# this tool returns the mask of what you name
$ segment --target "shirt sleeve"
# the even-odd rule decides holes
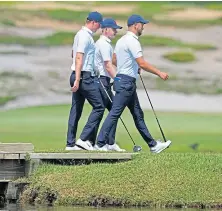
[[[83,53],[85,53],[87,48],[89,44],[89,40],[86,36],[82,36],[80,37],[79,37],[77,41],[77,46],[76,44],[77,47],[76,52]]]
[[[107,44],[106,45],[100,46],[100,50],[103,61],[112,61],[112,51],[111,47]]]
[[[143,54],[140,42],[137,40],[133,41],[135,42],[129,42],[128,45],[129,50],[134,58],[136,59],[143,56]]]

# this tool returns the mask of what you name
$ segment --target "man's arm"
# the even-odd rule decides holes
[[[167,73],[163,72],[162,72],[158,69],[153,66],[144,60],[143,56],[142,56],[138,58],[136,58],[136,61],[140,68],[141,68],[146,71],[154,74],[160,77],[161,79],[166,80],[167,80],[169,76],[168,75]]]
[[[79,84],[81,76],[81,71],[83,64],[83,58],[84,54],[79,52],[76,53],[75,64],[75,80],[72,88],[70,89],[74,92],[76,92],[78,89],[79,88]]]
[[[117,61],[116,54],[114,52],[112,59],[112,64],[115,66],[117,66]]]
[[[79,84],[81,76],[81,72],[83,64],[83,57],[89,43],[89,41],[87,37],[79,37],[78,41],[77,42],[76,50],[75,65],[75,81],[73,87],[70,89],[74,92],[76,92],[79,88]]]
[[[81,81],[80,80],[81,76],[81,72],[83,64],[83,58],[84,54],[79,52],[76,53],[75,64],[75,80]]]
[[[113,66],[111,61],[104,61],[104,65],[106,69],[106,70],[113,79],[116,75],[116,71],[114,67],[115,66]]]

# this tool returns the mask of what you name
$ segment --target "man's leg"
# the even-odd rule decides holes
[[[70,111],[68,124],[67,141],[67,147],[72,147],[75,145],[77,128],[78,126],[78,122],[81,116],[85,100],[84,96],[81,93],[79,89],[77,92],[73,92],[72,95],[72,105]],[[75,76],[73,73],[70,78],[70,85],[72,86],[74,82],[75,78]]]
[[[99,89],[99,85],[98,80],[94,79],[95,78],[90,78],[90,79],[83,81],[82,84],[83,93],[85,97],[93,108],[92,112],[90,114],[87,122],[80,136],[80,138],[82,141],[86,141],[88,140],[97,133],[99,126],[100,123],[102,119],[105,108],[103,102],[101,94]],[[95,144],[95,141],[96,140],[92,140],[94,143],[90,143],[93,145]]]
[[[114,124],[113,127],[112,127],[108,137],[108,143],[106,144],[113,145],[115,142],[115,136],[116,132],[117,124]],[[112,105],[112,104],[108,98],[107,96],[107,102],[106,109],[107,107],[108,111],[111,111]],[[113,95],[112,90],[111,92],[111,88],[107,88],[107,92],[109,95],[112,101],[113,101],[114,96]],[[117,118],[117,122],[118,124],[118,120]]]
[[[130,103],[129,101],[128,107],[132,115],[136,126],[141,135],[146,142],[149,146],[150,147],[152,147],[156,145],[156,141],[153,138],[149,132],[144,120],[144,114],[140,106],[140,105],[136,91],[135,91],[131,98]]]
[[[116,89],[116,93],[113,99],[113,102],[112,107],[107,117],[106,118],[100,131],[97,139],[98,141],[98,143],[97,143],[99,147],[103,147],[106,143],[107,140],[110,134],[111,138],[112,137],[114,136],[114,140],[115,140],[115,134],[112,134],[111,131],[112,128],[116,128],[117,124],[117,122],[123,111],[128,103],[129,100],[133,92],[133,87],[129,86],[131,85],[126,85],[126,83],[118,81],[115,81],[114,83],[117,88]],[[125,88],[126,86],[127,88],[127,89]],[[122,85],[119,84],[121,83]]]

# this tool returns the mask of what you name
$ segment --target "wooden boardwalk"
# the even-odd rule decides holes
[[[104,161],[115,162],[131,160],[133,153],[121,152],[122,153],[112,152],[93,152],[79,151],[63,153],[35,153],[33,144],[27,143],[0,143],[0,180],[6,180],[15,179],[24,176],[28,176],[33,173],[35,169],[37,169],[40,164],[45,162],[54,161],[64,161],[64,165],[66,165],[65,160],[79,161],[91,161],[89,162],[98,161]],[[72,166],[76,164],[76,162],[72,162]]]

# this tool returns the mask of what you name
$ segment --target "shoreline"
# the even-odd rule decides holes
[[[215,113],[222,113],[222,95],[211,95],[189,94],[185,94],[174,92],[159,91],[149,90],[148,93],[150,97],[155,110],[161,111],[178,112],[182,112]],[[20,108],[25,108],[35,106],[60,105],[59,104],[71,104],[71,95],[64,95],[52,93],[46,93],[48,94],[41,95],[25,96],[17,97],[17,99],[13,101],[10,101],[0,108],[0,111],[4,111],[9,110]],[[151,107],[144,90],[139,89],[137,91],[140,103],[143,109],[151,110]]]

